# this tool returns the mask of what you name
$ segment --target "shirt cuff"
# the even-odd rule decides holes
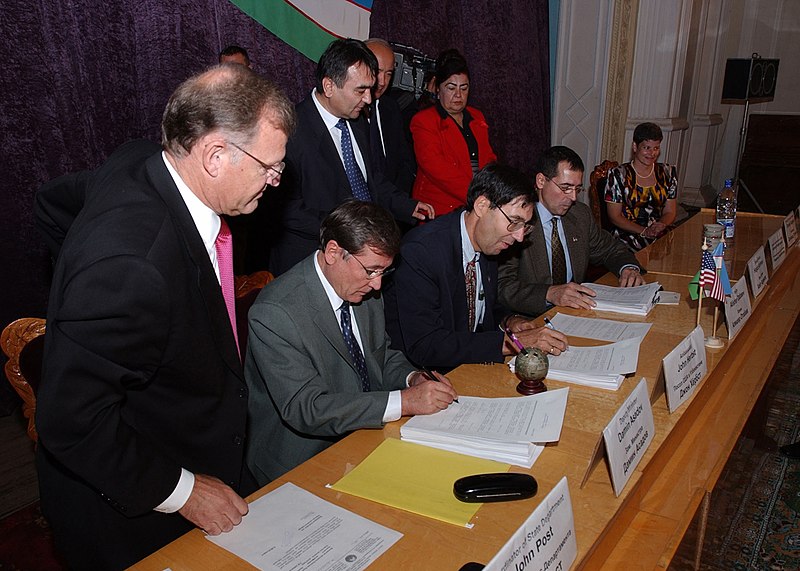
[[[396,421],[400,419],[402,415],[401,390],[395,390],[389,392],[386,409],[382,419],[384,423]]]
[[[172,513],[176,512],[182,508],[188,500],[194,487],[195,477],[193,473],[181,467],[181,475],[175,488],[168,498],[154,508],[154,511],[165,513]]]
[[[638,265],[632,264],[626,264],[620,268],[619,273],[620,274],[626,269],[630,268],[638,272],[639,273],[641,273],[641,269]]]

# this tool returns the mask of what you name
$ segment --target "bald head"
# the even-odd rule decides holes
[[[365,42],[367,46],[374,54],[378,62],[378,72],[374,89],[374,95],[375,99],[380,98],[387,90],[391,86],[393,78],[395,65],[394,54],[390,44],[384,40],[379,38],[371,38]]]

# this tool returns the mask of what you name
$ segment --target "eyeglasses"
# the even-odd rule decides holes
[[[524,229],[524,234],[526,235],[530,233],[533,229],[533,225],[527,222],[519,220],[514,220],[507,215],[499,205],[495,205],[497,209],[501,212],[508,222],[507,230],[512,233],[516,232],[521,229]]]
[[[268,165],[235,143],[230,142],[230,144],[257,162],[266,172],[271,174],[274,178],[278,179],[280,178],[285,167],[285,162],[282,161],[273,165]]]
[[[357,261],[359,265],[363,268],[366,273],[367,278],[370,280],[374,279],[378,277],[384,277],[390,274],[395,271],[395,267],[390,267],[383,269],[375,270],[371,270],[366,267],[355,255],[346,250],[345,250],[351,257]]]
[[[569,194],[575,192],[576,196],[581,193],[585,188],[581,185],[574,185],[560,184],[556,182],[551,178],[545,176],[545,178],[559,188],[564,194]]]

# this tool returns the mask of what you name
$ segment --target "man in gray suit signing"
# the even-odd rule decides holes
[[[249,350],[245,365],[245,376],[250,389],[249,412],[251,430],[247,461],[260,485],[271,481],[331,445],[348,432],[362,428],[378,428],[405,415],[428,414],[447,408],[457,395],[446,377],[437,374],[437,383],[415,370],[400,351],[390,349],[385,326],[382,300],[375,295],[399,250],[400,233],[390,213],[372,202],[347,201],[332,211],[320,226],[320,249],[264,288],[249,313]]]
[[[499,268],[499,301],[512,311],[528,315],[539,315],[553,306],[562,306],[580,309],[590,309],[595,306],[595,291],[581,284],[584,280],[589,263],[601,264],[618,276],[620,287],[631,287],[643,284],[642,274],[644,270],[633,255],[622,243],[596,224],[588,206],[576,200],[583,189],[582,183],[584,168],[581,158],[570,148],[563,146],[553,146],[543,152],[539,159],[535,182],[538,200],[533,230],[519,248],[509,249],[507,258]]]

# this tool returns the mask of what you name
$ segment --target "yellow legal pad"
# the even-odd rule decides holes
[[[499,462],[477,458],[393,439],[386,439],[361,463],[331,487],[336,490],[404,510],[460,526],[466,526],[482,504],[460,502],[453,494],[453,484],[459,478],[473,474],[507,472],[510,466]]]

